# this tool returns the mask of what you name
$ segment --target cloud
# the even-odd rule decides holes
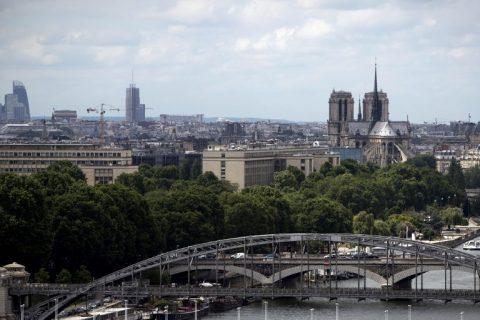
[[[266,24],[271,22],[277,20],[284,18],[288,16],[288,3],[284,1],[270,0],[252,0],[245,5],[240,12],[240,18],[248,24]]]
[[[324,21],[322,20],[313,19],[309,19],[298,31],[297,34],[299,37],[309,39],[313,39],[321,37],[332,32],[333,30],[331,26]]]
[[[242,51],[247,50],[250,46],[251,42],[250,39],[246,38],[239,38],[241,39],[237,39],[237,40],[235,43],[235,51]]]
[[[103,63],[110,65],[116,64],[118,62],[126,55],[127,51],[125,47],[119,46],[103,46],[99,47],[95,47],[95,53],[94,58],[96,62]]]
[[[267,34],[263,36],[257,41],[252,45],[253,49],[259,51],[270,49],[285,49],[288,41],[291,40],[295,32],[295,28],[288,28],[284,27],[275,30],[274,32]]]
[[[215,2],[210,0],[179,0],[177,4],[169,9],[166,14],[168,18],[178,21],[189,24],[194,24],[199,23],[203,21],[211,19],[214,17],[215,7]]]
[[[43,37],[39,36],[31,36],[29,37],[16,39],[12,41],[9,45],[9,51],[13,54],[19,56],[22,60],[32,64],[50,65],[55,64],[61,61],[59,57],[51,52],[48,51],[45,45],[43,45]]]

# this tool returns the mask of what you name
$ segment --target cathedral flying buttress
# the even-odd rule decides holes
[[[409,121],[389,121],[389,100],[386,92],[377,89],[377,69],[375,64],[374,88],[372,92],[368,92],[364,94],[363,103],[363,109],[359,96],[358,113],[355,121],[354,114],[355,105],[352,93],[345,91],[332,91],[329,101],[329,114],[328,127],[329,143],[331,147],[358,148],[362,149],[364,161],[374,163],[382,167],[392,163],[403,162],[407,160],[411,153],[410,149],[411,139],[411,129]]]

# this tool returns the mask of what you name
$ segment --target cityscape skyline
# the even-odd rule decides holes
[[[157,117],[161,114],[202,114],[221,117],[249,117],[298,121],[326,121],[328,117],[328,98],[333,89],[351,91],[357,106],[358,96],[371,91],[375,55],[378,60],[378,87],[388,93],[392,111],[391,118],[413,122],[459,120],[476,122],[480,120],[477,104],[480,99],[478,70],[480,54],[479,38],[480,24],[474,16],[480,4],[464,1],[367,1],[363,2],[302,0],[296,1],[167,1],[160,4],[153,1],[119,1],[112,7],[108,1],[100,3],[87,1],[75,4],[53,0],[39,1],[4,1],[0,6],[0,17],[4,23],[0,33],[0,94],[10,93],[11,80],[20,79],[28,90],[31,116],[49,116],[54,108],[76,109],[80,116],[87,114],[85,109],[105,103],[125,109],[125,87],[130,81],[130,73],[134,70],[134,82],[142,91],[142,103],[149,107],[145,117]],[[36,13],[45,5],[52,9],[41,16]]]

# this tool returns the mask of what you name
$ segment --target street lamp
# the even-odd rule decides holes
[[[314,308],[311,308],[310,311],[310,320],[313,320],[314,318]]]
[[[55,303],[55,318],[53,319],[58,320],[58,298],[56,298],[54,299]]]
[[[408,305],[408,320],[412,320],[411,316],[412,306],[410,305]]]
[[[339,303],[335,303],[336,311],[336,320],[339,320]]]
[[[237,307],[237,320],[241,320],[241,307]]]
[[[389,316],[388,318],[389,310],[385,310],[385,320],[388,320]]]
[[[128,300],[124,300],[125,308],[124,314],[125,320],[128,320],[127,308]]]
[[[463,316],[464,312],[462,312],[464,311],[460,312],[460,320],[463,320]]]
[[[20,309],[20,320],[24,320],[24,309],[25,305],[23,304],[21,304]]]
[[[197,320],[197,307],[198,301],[196,300],[194,300],[194,319]]]
[[[268,320],[268,301],[264,301],[265,309],[265,320]]]

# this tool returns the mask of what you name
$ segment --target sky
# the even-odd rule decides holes
[[[25,84],[29,98],[31,114],[35,116],[50,116],[53,109],[75,109],[81,115],[86,115],[87,108],[109,105],[106,116],[124,116],[125,92],[132,80],[140,90],[141,102],[147,104],[146,116],[158,118],[159,114],[204,114],[208,117],[253,117],[299,121],[326,121],[328,117],[328,99],[333,89],[351,91],[358,109],[358,96],[373,90],[374,67],[376,58],[378,69],[378,85],[389,97],[390,120],[405,120],[408,116],[411,122],[442,122],[452,120],[467,121],[469,113],[473,122],[480,121],[480,1],[414,0],[391,1],[365,0],[140,0],[0,0],[0,95],[12,92],[12,80],[20,80]],[[120,113],[110,108],[121,108]]]

